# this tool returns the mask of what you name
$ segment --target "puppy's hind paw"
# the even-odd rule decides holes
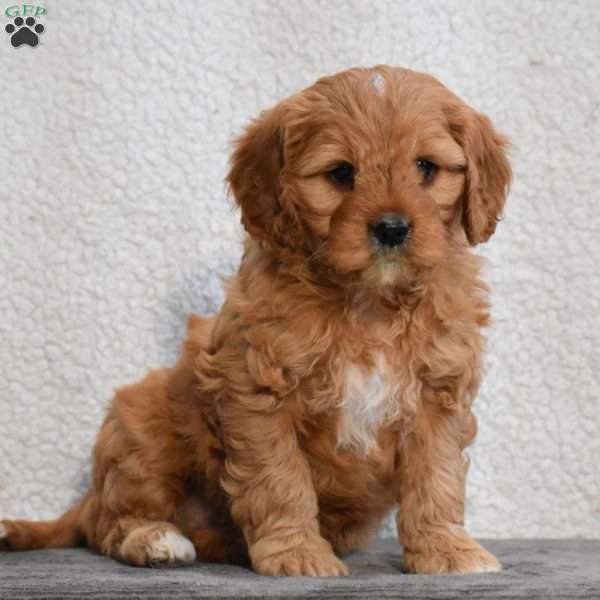
[[[151,541],[147,549],[150,564],[154,565],[180,563],[187,563],[194,562],[196,555],[194,547],[190,540],[178,533],[173,531],[167,531]]]
[[[9,549],[8,540],[8,532],[7,528],[1,520],[0,522],[0,551],[7,550]]]
[[[156,523],[139,527],[130,532],[122,543],[120,551],[121,557],[128,563],[139,566],[163,566],[195,562],[196,557],[195,549],[191,541],[182,535],[176,528],[169,524]]]

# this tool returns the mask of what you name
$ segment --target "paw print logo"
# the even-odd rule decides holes
[[[20,17],[16,17],[13,22],[6,25],[5,29],[6,33],[11,35],[10,41],[13,47],[18,47],[24,44],[34,47],[38,44],[39,40],[38,34],[42,34],[45,28],[42,24],[36,24],[34,17],[28,17],[25,21]]]

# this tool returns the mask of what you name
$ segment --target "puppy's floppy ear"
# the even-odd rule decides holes
[[[261,114],[236,141],[229,173],[226,180],[242,213],[242,223],[247,232],[253,237],[264,242],[274,249],[290,249],[300,246],[303,240],[303,227],[296,210],[296,194],[294,188],[286,182],[285,163],[285,143],[283,127],[284,106],[280,105]]]
[[[463,148],[467,159],[466,179],[462,210],[462,223],[469,243],[474,246],[488,240],[495,231],[497,223],[501,217],[512,176],[511,168],[506,153],[508,139],[496,132],[489,118],[468,108],[462,110],[454,112],[450,119],[451,129]]]

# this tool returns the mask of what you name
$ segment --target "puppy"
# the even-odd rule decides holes
[[[93,482],[83,499],[57,521],[40,523],[6,520],[0,522],[2,548],[16,550],[84,545],[133,565],[202,561],[250,562],[256,572],[269,575],[337,576],[348,572],[339,557],[368,543],[386,513],[397,504],[397,532],[404,551],[404,569],[416,573],[482,572],[500,570],[500,562],[468,535],[464,527],[465,480],[468,463],[464,450],[477,434],[471,407],[481,380],[484,343],[481,330],[488,322],[487,287],[480,278],[481,260],[471,250],[494,234],[511,178],[505,139],[496,132],[487,117],[477,113],[429,75],[383,66],[353,70],[322,79],[262,114],[236,142],[227,179],[248,236],[239,272],[230,280],[225,304],[214,318],[191,317],[181,356],[176,366],[150,372],[141,382],[119,389],[101,428],[93,452]]]

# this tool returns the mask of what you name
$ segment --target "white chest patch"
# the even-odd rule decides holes
[[[346,367],[343,397],[341,401],[342,416],[338,428],[338,447],[353,447],[365,453],[376,445],[376,436],[379,429],[385,422],[399,414],[400,406],[398,399],[399,386],[392,376],[391,370],[382,353],[377,358],[373,367],[369,370],[354,364],[350,364]]]

